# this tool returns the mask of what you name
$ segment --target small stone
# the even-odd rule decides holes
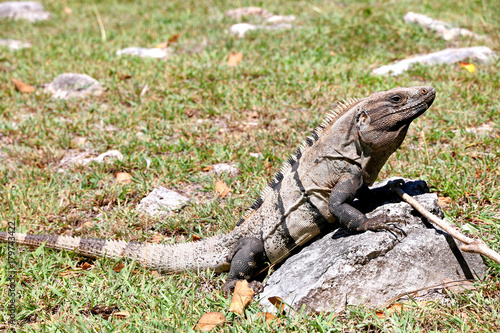
[[[230,27],[230,33],[234,35],[236,35],[240,38],[243,38],[248,31],[258,30],[257,29],[259,28],[255,25],[246,23],[237,23],[239,24],[235,24]]]
[[[161,186],[152,191],[147,197],[143,198],[137,207],[138,211],[142,212],[154,217],[156,216],[160,216],[172,211],[181,209],[184,206],[189,202],[189,198],[182,195],[177,192],[169,190]]]
[[[296,20],[296,17],[293,15],[284,16],[282,15],[274,15],[270,17],[265,20],[270,23],[290,23]]]
[[[52,94],[54,98],[59,99],[82,98],[92,95],[97,96],[104,92],[104,87],[96,80],[86,74],[66,73],[60,75],[45,87],[44,91]]]
[[[456,63],[468,59],[474,59],[481,63],[487,63],[498,58],[495,52],[489,48],[484,46],[477,47],[457,48],[449,48],[444,50],[399,61],[392,64],[380,67],[371,72],[376,75],[390,75],[395,76],[400,74],[411,68],[416,63],[427,65],[440,64],[447,64]]]
[[[490,133],[492,131],[493,131],[495,125],[491,122],[487,122],[487,123],[482,124],[479,126],[471,128],[467,128],[465,131],[469,133],[477,134],[482,135]]]
[[[166,48],[148,48],[134,47],[131,47],[116,51],[116,55],[129,55],[141,57],[158,58],[167,58],[171,53],[170,49]]]
[[[406,23],[415,23],[420,25],[423,27],[434,31],[444,39],[447,40],[451,40],[456,38],[460,36],[472,37],[478,39],[483,38],[483,36],[478,35],[467,29],[456,27],[454,27],[450,24],[446,22],[434,19],[425,15],[412,12],[408,12],[403,18]]]
[[[121,160],[125,157],[117,150],[113,150],[106,152],[95,157],[89,157],[90,153],[86,152],[70,151],[59,163],[60,166],[83,165],[87,165],[92,162],[103,163],[109,163],[115,160]]]
[[[18,50],[20,49],[33,47],[31,43],[23,42],[18,40],[4,39],[0,39],[0,46],[4,46],[11,50]]]
[[[210,171],[212,173],[218,175],[222,175],[220,174],[226,173],[231,176],[235,176],[239,174],[240,172],[239,168],[234,163],[228,164],[230,163],[219,163],[211,166]]]
[[[41,3],[33,1],[9,1],[0,3],[0,18],[7,18],[16,20],[20,19],[24,19],[31,22],[46,20],[50,18],[50,14],[46,11]]]

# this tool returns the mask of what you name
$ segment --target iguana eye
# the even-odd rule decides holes
[[[399,95],[392,95],[391,97],[390,95],[390,100],[395,103],[397,103],[401,101],[402,99],[403,98]]]

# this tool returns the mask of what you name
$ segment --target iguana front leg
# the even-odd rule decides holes
[[[392,218],[386,216],[370,218],[352,206],[351,204],[359,190],[364,187],[363,179],[360,171],[359,174],[351,175],[346,175],[340,178],[336,185],[334,187],[329,198],[329,210],[332,215],[334,215],[341,224],[351,230],[356,231],[379,230],[389,230],[397,233],[401,232],[392,225],[386,224],[389,222],[401,222],[400,220]]]

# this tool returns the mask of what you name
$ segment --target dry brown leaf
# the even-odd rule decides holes
[[[32,86],[14,78],[12,78],[12,82],[14,83],[17,90],[23,93],[31,93],[35,91],[35,87]]]
[[[119,263],[113,268],[113,270],[118,273],[126,266],[122,263]]]
[[[449,197],[438,197],[438,204],[441,206],[446,207],[450,205],[452,201],[453,200]]]
[[[155,48],[166,48],[170,45],[177,42],[179,38],[179,34],[174,34],[173,36],[169,38],[167,42],[163,42],[156,45]]]
[[[175,43],[177,42],[179,38],[179,34],[174,34],[173,36],[169,38],[168,43],[170,44]]]
[[[401,313],[401,312],[403,308],[403,304],[401,303],[394,303],[386,308],[384,312],[384,310],[377,310],[376,313],[377,317],[380,318],[386,318],[386,317],[391,315],[396,312],[397,313]]]
[[[119,312],[114,312],[112,316],[119,319],[124,319],[129,317],[130,315],[129,311],[117,311]]]
[[[160,43],[156,45],[155,44],[155,48],[161,48],[159,49],[167,48],[169,44],[168,42],[164,42]]]
[[[268,299],[270,303],[274,305],[277,309],[279,314],[283,314],[285,311],[285,304],[283,300],[279,297],[269,297]]]
[[[162,238],[161,234],[158,233],[154,235],[151,240],[154,243],[158,243],[162,241],[163,240],[163,236]]]
[[[202,169],[202,171],[207,172],[207,171],[211,171],[214,167],[213,165],[205,167]]]
[[[229,54],[227,61],[227,65],[230,66],[234,67],[236,66],[242,61],[243,57],[243,53],[239,52],[235,53]]]
[[[64,10],[65,13],[68,14],[72,14],[73,12],[71,8],[67,7],[65,7]]]
[[[125,184],[128,184],[132,182],[132,177],[129,173],[125,172],[116,172],[114,176],[115,176],[116,183],[117,182]]]
[[[204,314],[200,319],[197,324],[197,328],[202,331],[209,331],[219,324],[226,322],[226,319],[224,315],[220,312],[211,312]]]
[[[193,234],[192,237],[192,242],[200,241],[202,238],[200,236],[196,235]]]
[[[280,324],[281,320],[278,318],[276,321],[276,316],[274,314],[266,312],[259,312],[258,314],[257,312],[256,318],[259,319],[265,320],[266,324],[267,323],[274,321],[279,324]]]
[[[232,297],[230,306],[229,307],[229,311],[238,314],[242,315],[246,307],[252,303],[253,297],[255,293],[252,288],[249,287],[248,281],[244,280],[240,280],[236,282],[234,293]]]
[[[228,186],[223,182],[219,181],[216,181],[215,186],[215,190],[218,195],[220,195],[221,198],[225,198],[229,192],[230,190]]]
[[[87,270],[93,267],[93,265],[87,262],[84,263],[80,266],[78,267],[81,268],[83,270]]]
[[[150,272],[150,274],[156,277],[160,277],[162,275],[156,270],[154,270]]]

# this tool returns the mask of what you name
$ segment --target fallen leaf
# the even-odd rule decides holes
[[[160,277],[161,275],[158,271],[154,270],[150,272],[150,274],[156,277]]]
[[[202,169],[202,171],[207,172],[207,171],[211,171],[214,167],[213,165],[205,167]]]
[[[167,48],[169,44],[168,42],[164,42],[160,43],[156,45],[155,44],[155,48],[164,49],[162,48]]]
[[[397,313],[401,313],[401,312],[403,308],[403,304],[401,303],[394,303],[386,308],[385,310],[377,310],[376,313],[377,317],[380,318],[386,318],[386,317],[391,315],[396,312]]]
[[[14,83],[17,90],[23,93],[31,93],[35,91],[35,87],[34,87],[23,82],[14,78],[12,78],[12,82]]]
[[[260,312],[258,313],[257,313],[255,318],[265,320],[266,323],[273,322],[271,321],[276,321],[276,323],[280,325],[281,321],[279,318],[276,320],[276,316],[274,314],[266,312]]]
[[[277,309],[279,314],[283,314],[285,311],[285,302],[279,297],[269,297],[268,299],[270,303],[274,305]]]
[[[121,81],[127,80],[133,77],[129,74],[124,74],[119,76],[118,75],[118,80]]]
[[[220,181],[216,181],[215,186],[215,190],[218,195],[220,195],[221,198],[225,198],[229,192],[230,190],[228,186],[224,183]]]
[[[158,233],[154,235],[151,240],[154,243],[158,243],[162,241],[163,240],[163,236],[162,238],[161,234]]]
[[[446,207],[450,205],[452,201],[453,200],[449,197],[438,197],[438,204],[441,206]]]
[[[464,68],[471,73],[475,72],[476,70],[476,69],[475,65],[471,63],[462,62],[461,61],[460,66]]]
[[[72,14],[73,12],[71,8],[67,7],[65,7],[64,10],[65,13],[68,14]]]
[[[179,34],[174,34],[170,39],[169,37],[168,43],[170,44],[175,43],[177,42],[179,38]]]
[[[167,42],[163,42],[156,45],[155,48],[166,48],[170,45],[177,42],[179,38],[179,34],[174,34],[173,36],[169,38]]]
[[[205,313],[200,319],[197,324],[197,328],[202,331],[209,331],[219,324],[226,322],[226,319],[224,315],[220,312],[208,312],[210,313]]]
[[[253,297],[255,293],[252,288],[249,288],[248,281],[244,280],[240,280],[236,282],[235,289],[231,301],[231,303],[228,310],[231,312],[242,315],[246,307],[252,303]]]
[[[130,315],[129,311],[117,311],[119,312],[114,312],[112,316],[119,319],[124,319],[129,317]]]
[[[200,241],[201,239],[201,237],[197,235],[193,234],[192,237],[191,241],[193,242]]]
[[[80,266],[78,267],[81,268],[83,270],[87,270],[93,267],[93,265],[87,262],[84,263]]]
[[[236,66],[242,61],[243,57],[243,53],[239,52],[235,53],[229,54],[227,61],[227,65],[230,66],[234,67]]]
[[[118,273],[126,266],[122,263],[119,263],[113,268],[113,270]]]
[[[132,177],[129,173],[125,172],[116,172],[114,176],[115,176],[115,178],[116,182],[126,184],[128,184],[132,182]]]

